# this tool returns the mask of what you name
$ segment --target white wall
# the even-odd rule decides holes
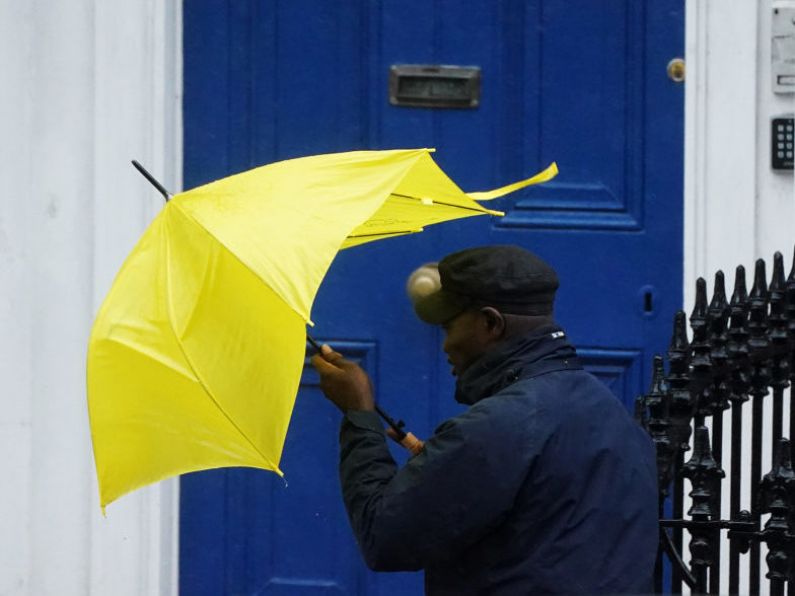
[[[794,0],[686,0],[686,70],[685,193],[685,304],[688,312],[692,309],[696,277],[705,277],[711,297],[714,273],[721,268],[726,275],[727,290],[731,295],[736,265],[744,264],[749,290],[752,285],[755,259],[766,259],[768,282],[772,269],[772,256],[777,249],[784,254],[786,274],[792,265],[795,242],[795,188],[793,172],[774,172],[770,166],[770,118],[780,114],[795,111],[795,94],[773,94],[771,79],[771,17],[774,7],[795,7]],[[745,452],[743,484],[748,487],[751,453]],[[729,414],[724,417],[725,438],[724,453],[728,454]],[[771,425],[771,400],[766,399],[765,428]],[[765,449],[762,467],[764,474],[770,469],[770,453]],[[747,423],[744,428],[744,445],[750,445],[750,429]],[[750,498],[746,493],[741,508],[750,509]],[[723,505],[723,518],[728,520],[728,502],[725,498]],[[728,566],[724,564],[723,588],[727,587]],[[741,593],[747,576],[743,565],[741,576]],[[728,476],[731,470],[727,460],[722,465]],[[762,440],[764,445],[770,445],[769,435]],[[750,417],[750,405],[746,404],[746,415]],[[785,405],[785,421],[789,411]],[[763,594],[768,591],[764,581]]]
[[[687,67],[686,100],[685,185],[685,270],[686,304],[692,304],[695,277],[705,276],[709,281],[716,270],[723,269],[732,282],[736,265],[743,264],[752,275],[754,259],[763,257],[771,263],[774,250],[781,250],[789,267],[795,242],[795,207],[792,172],[775,172],[770,168],[769,121],[773,115],[794,111],[793,94],[773,94],[770,76],[770,25],[773,6],[795,6],[793,0],[689,0],[686,5],[686,61]]]
[[[176,592],[176,485],[168,482],[132,495],[109,508],[107,519],[101,516],[97,500],[85,401],[85,356],[88,333],[94,313],[127,252],[160,205],[158,197],[129,165],[131,157],[143,161],[174,190],[180,184],[180,2],[176,0],[146,0],[124,3],[95,0],[0,0],[0,256],[0,376],[3,386],[0,414],[0,494],[0,594],[145,594]]]

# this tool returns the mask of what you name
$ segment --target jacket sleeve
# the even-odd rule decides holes
[[[530,438],[524,416],[496,416],[487,408],[474,406],[465,413],[444,423],[425,444],[424,450],[399,470],[388,451],[385,435],[376,414],[363,412],[349,412],[342,423],[340,474],[344,500],[352,527],[365,560],[371,569],[382,571],[416,570],[445,561],[482,538],[505,519],[526,476],[534,454],[526,439]]]

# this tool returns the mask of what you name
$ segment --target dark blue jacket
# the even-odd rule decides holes
[[[547,327],[519,340],[515,340],[477,360],[459,379],[456,399],[473,405],[464,413],[441,424],[426,444],[423,452],[398,469],[386,446],[384,432],[375,413],[349,411],[342,423],[340,472],[344,499],[354,533],[369,568],[386,571],[424,569],[427,594],[466,594],[649,593],[657,543],[657,486],[654,449],[650,440],[607,387],[580,367],[575,352],[559,328]]]

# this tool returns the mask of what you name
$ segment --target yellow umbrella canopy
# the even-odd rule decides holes
[[[125,262],[98,313],[89,340],[87,367],[88,408],[102,507],[136,488],[179,474],[218,467],[245,466],[271,470],[281,475],[279,463],[304,361],[306,330],[314,297],[338,250],[379,239],[421,231],[423,226],[464,217],[502,213],[484,208],[474,199],[487,200],[555,177],[555,163],[534,177],[488,193],[463,193],[434,162],[428,149],[411,150],[363,151],[305,157],[267,165],[175,195],[151,224]]]

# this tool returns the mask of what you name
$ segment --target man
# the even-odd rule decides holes
[[[438,265],[441,288],[415,302],[415,311],[424,322],[441,325],[446,333],[444,347],[457,379],[455,400],[470,406],[464,413],[443,423],[425,443],[423,450],[399,470],[387,448],[384,431],[375,412],[370,380],[362,369],[324,346],[323,355],[313,357],[325,395],[342,410],[340,474],[344,500],[356,538],[368,566],[377,571],[424,570],[427,594],[649,593],[658,537],[655,455],[650,439],[605,386],[581,368],[576,353],[552,318],[554,295],[559,283],[555,271],[537,256],[514,245],[472,248],[447,256]]]

